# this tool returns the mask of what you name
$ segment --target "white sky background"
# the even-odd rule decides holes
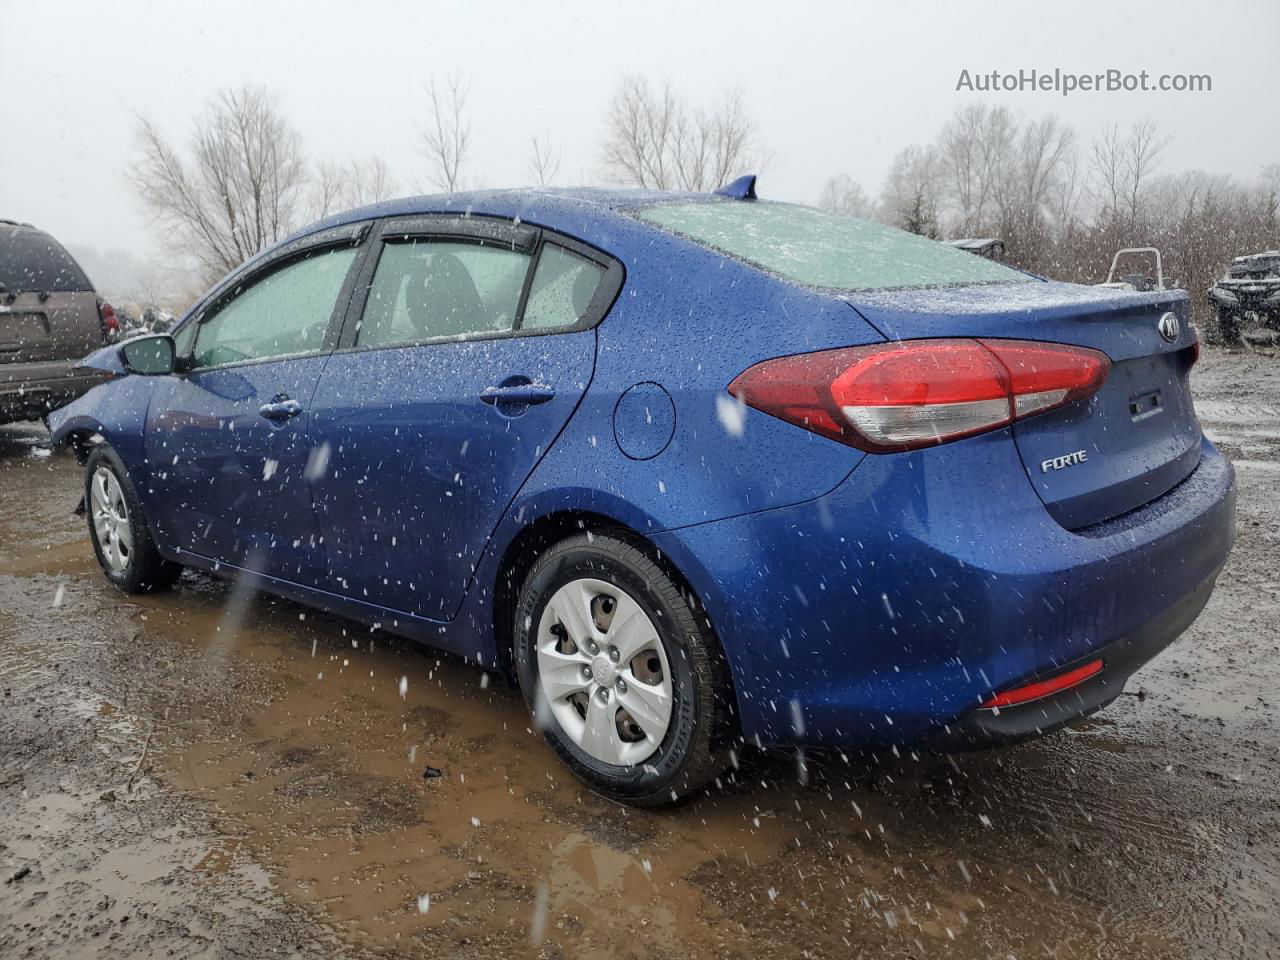
[[[417,143],[427,77],[459,71],[471,79],[469,110],[474,146],[469,178],[482,187],[527,184],[531,136],[547,132],[562,153],[561,186],[600,179],[599,146],[607,101],[619,78],[632,71],[671,81],[694,102],[711,101],[726,88],[739,87],[772,159],[760,178],[762,196],[813,203],[826,176],[847,171],[875,195],[893,154],[906,143],[930,141],[955,108],[974,96],[954,92],[959,71],[1050,69],[1210,73],[1213,93],[1082,94],[1011,93],[978,96],[1030,116],[1055,111],[1087,141],[1105,125],[1151,115],[1172,138],[1160,172],[1203,169],[1251,180],[1265,162],[1280,162],[1280,5],[1273,0],[1139,3],[919,2],[624,3],[484,2],[284,2],[215,0],[198,3],[0,1],[0,216],[32,221],[70,244],[125,249],[144,256],[159,243],[123,178],[130,161],[134,112],[145,112],[175,139],[186,139],[193,115],[219,87],[251,81],[268,85],[303,138],[311,159],[382,155],[406,194],[427,183]]]

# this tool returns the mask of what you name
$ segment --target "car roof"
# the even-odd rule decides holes
[[[516,189],[482,190],[398,198],[341,212],[309,225],[282,241],[286,243],[323,230],[371,219],[430,214],[476,215],[502,217],[551,226],[566,219],[607,221],[655,204],[669,202],[734,202],[722,196],[702,193],[615,188],[521,188]]]

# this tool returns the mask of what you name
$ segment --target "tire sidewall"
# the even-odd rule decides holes
[[[584,539],[559,544],[535,565],[521,592],[516,612],[514,653],[520,685],[530,712],[542,721],[544,737],[576,775],[604,794],[620,798],[643,798],[660,794],[679,783],[698,739],[700,723],[707,722],[701,715],[697,678],[690,663],[686,634],[691,611],[676,609],[637,570],[596,538],[594,544]],[[536,641],[538,624],[550,599],[561,586],[585,577],[611,583],[631,596],[653,623],[665,648],[673,693],[672,713],[667,732],[660,747],[640,764],[629,766],[610,765],[587,754],[566,735],[545,702],[538,676]]]
[[[86,461],[85,488],[85,504],[91,541],[95,555],[106,578],[119,588],[128,592],[135,592],[143,587],[138,558],[145,543],[146,531],[145,522],[136,492],[122,461],[109,446],[101,445],[93,449]],[[100,543],[93,516],[92,481],[97,470],[105,466],[111,470],[120,486],[128,513],[133,546],[124,571],[114,571],[107,562]]]

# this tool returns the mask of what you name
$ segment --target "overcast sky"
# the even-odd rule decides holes
[[[1252,180],[1263,163],[1280,162],[1280,4],[1274,0],[1136,3],[918,2],[627,3],[483,2],[305,2],[209,0],[198,4],[0,0],[0,216],[29,220],[70,243],[148,253],[158,242],[125,182],[135,112],[146,113],[176,138],[186,138],[193,115],[218,88],[252,80],[272,89],[315,159],[382,155],[407,194],[426,177],[416,143],[427,77],[457,71],[469,77],[474,150],[470,177],[486,187],[527,183],[530,136],[548,133],[564,157],[558,182],[567,185],[599,177],[599,143],[605,106],[618,78],[633,71],[668,80],[695,101],[710,101],[727,88],[740,88],[771,159],[759,183],[765,197],[813,202],[826,176],[846,171],[876,193],[893,154],[906,143],[929,141],[956,107],[975,98],[1002,103],[1030,117],[1055,111],[1087,140],[1105,125],[1150,115],[1174,138],[1163,158],[1162,173],[1200,168]],[[968,94],[955,92],[959,71],[1036,69],[1211,74],[1212,93]]]

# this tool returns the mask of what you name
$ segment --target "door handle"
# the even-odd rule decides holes
[[[276,397],[272,402],[262,405],[259,409],[259,414],[265,418],[275,421],[284,421],[296,416],[302,412],[302,406],[298,401],[285,397]]]
[[[500,385],[486,387],[479,396],[482,401],[500,408],[507,408],[539,404],[552,400],[556,394],[552,386],[529,381],[525,378],[510,378],[519,382],[506,381]]]

